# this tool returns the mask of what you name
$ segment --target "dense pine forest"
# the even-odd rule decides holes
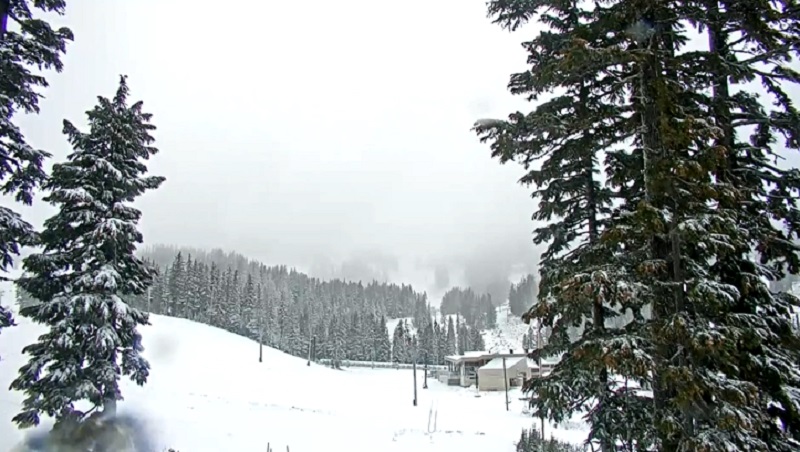
[[[365,284],[338,280],[322,281],[283,266],[270,267],[238,254],[161,246],[153,246],[145,250],[141,256],[159,271],[147,293],[125,297],[130,305],[145,312],[188,319],[217,327],[256,340],[263,340],[263,344],[296,356],[330,360],[336,367],[344,360],[412,363],[415,355],[419,364],[443,364],[446,355],[484,349],[481,330],[489,325],[482,321],[460,317],[435,318],[425,293],[417,293],[411,286],[372,282]],[[34,302],[28,293],[19,288],[17,295],[19,304],[24,307]],[[395,318],[409,318],[399,321],[393,331],[387,330],[387,320]]]

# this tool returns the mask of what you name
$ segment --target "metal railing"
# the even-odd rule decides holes
[[[413,369],[413,364],[409,363],[379,362],[373,361],[341,360],[341,366],[346,367],[373,368]],[[428,370],[443,371],[447,371],[448,367],[444,365],[428,365]],[[317,362],[324,365],[330,365],[331,361],[330,359],[319,359]],[[423,364],[417,364],[418,370],[422,370],[425,365]]]

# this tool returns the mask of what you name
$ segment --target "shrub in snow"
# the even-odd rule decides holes
[[[523,430],[519,441],[516,446],[516,452],[585,452],[584,447],[568,443],[562,442],[552,438],[548,440],[543,439],[541,433],[535,426],[527,430]]]

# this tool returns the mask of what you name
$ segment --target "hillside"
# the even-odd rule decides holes
[[[512,451],[522,428],[531,426],[535,420],[523,414],[518,391],[512,391],[510,411],[505,411],[503,393],[489,393],[476,398],[474,389],[453,388],[430,379],[429,389],[423,390],[420,375],[418,407],[412,407],[412,375],[410,370],[350,369],[338,371],[316,365],[307,366],[305,360],[266,347],[264,363],[257,363],[258,347],[255,342],[219,329],[186,320],[154,315],[150,326],[143,329],[145,352],[153,367],[149,383],[144,388],[124,383],[122,411],[143,416],[158,450],[173,446],[182,452],[265,451],[268,443],[277,451],[289,446],[293,452],[329,450],[356,451]],[[4,331],[0,339],[0,385],[6,388],[23,362],[19,350],[42,332],[42,328],[19,318],[20,326]],[[9,421],[19,405],[21,393],[0,393],[0,450],[4,451],[23,437]],[[548,428],[547,435],[580,442],[586,433]],[[428,432],[429,412],[437,413],[435,431]]]
[[[490,329],[484,329],[481,333],[483,337],[486,351],[497,352],[507,351],[509,349],[513,349],[518,351],[522,349],[523,336],[528,330],[530,326],[523,323],[520,317],[513,315],[510,311],[507,303],[496,307],[497,317],[497,326]],[[412,317],[405,317],[403,318],[387,319],[387,327],[390,332],[394,330],[400,320],[403,320],[409,327],[410,334],[416,334],[417,330],[413,326]],[[455,322],[457,317],[454,313],[443,317],[446,319],[451,319]],[[434,315],[431,320],[440,320],[442,316]]]
[[[512,349],[517,351],[522,349],[523,335],[529,330],[529,325],[524,324],[520,317],[513,315],[510,311],[507,303],[497,307],[497,327],[483,332],[484,342],[488,351],[505,351]]]

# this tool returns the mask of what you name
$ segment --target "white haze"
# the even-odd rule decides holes
[[[512,97],[505,88],[510,74],[524,70],[526,55],[519,43],[534,36],[533,26],[512,35],[487,20],[485,0],[412,0],[394,3],[362,0],[284,2],[231,0],[224,2],[178,0],[70,1],[67,16],[53,21],[71,26],[77,39],[69,46],[63,74],[52,74],[40,115],[20,121],[32,144],[52,152],[57,162],[70,151],[60,129],[64,117],[81,124],[98,95],[112,96],[120,74],[128,74],[134,100],[144,100],[146,110],[153,113],[160,153],[150,164],[151,172],[168,178],[166,184],[140,201],[146,242],[232,250],[271,264],[286,264],[322,277],[374,278],[410,283],[438,298],[450,285],[469,284],[481,291],[496,281],[509,281],[535,269],[538,252],[531,243],[531,215],[535,207],[527,189],[516,184],[523,171],[516,165],[500,166],[470,129],[477,118],[503,118],[512,111],[531,109],[524,99]],[[37,225],[52,213],[52,207],[40,203],[22,212]]]
[[[482,279],[506,278],[519,267],[534,269],[537,254],[531,243],[533,201],[517,182],[522,169],[498,164],[470,130],[476,117],[503,116],[525,105],[504,90],[510,73],[525,69],[521,39],[489,23],[483,0],[415,0],[392,4],[365,0],[287,2],[155,0],[117,1],[71,1],[66,16],[53,22],[70,26],[75,34],[61,74],[50,74],[41,114],[21,121],[32,144],[52,152],[57,162],[70,151],[60,129],[63,118],[82,124],[97,95],[112,96],[120,74],[128,74],[134,100],[143,99],[146,110],[153,113],[160,153],[150,164],[152,173],[167,176],[167,183],[138,203],[145,215],[141,226],[147,242],[233,250],[271,264],[287,264],[325,276],[376,277],[414,284],[436,296],[435,269],[446,268],[450,285],[465,284],[464,274],[480,274]],[[50,206],[40,203],[22,212],[37,225],[53,212]]]

